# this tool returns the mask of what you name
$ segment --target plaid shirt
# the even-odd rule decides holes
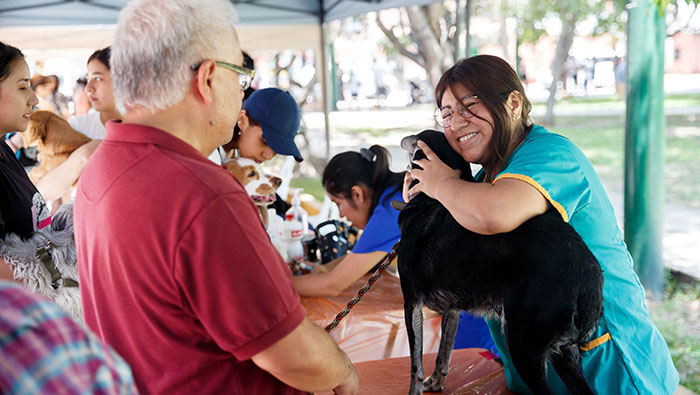
[[[130,368],[118,354],[53,304],[23,289],[19,285],[0,280],[0,393],[7,394],[126,394],[137,393]]]

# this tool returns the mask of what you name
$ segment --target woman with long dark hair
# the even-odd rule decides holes
[[[595,393],[674,393],[679,380],[665,341],[649,317],[644,301],[645,292],[633,269],[633,262],[616,221],[612,205],[594,168],[582,152],[569,140],[532,123],[529,117],[531,106],[518,76],[507,62],[495,56],[481,55],[461,60],[444,73],[436,87],[436,119],[443,127],[450,146],[466,160],[484,166],[476,176],[477,183],[464,182],[424,144],[418,143],[428,158],[415,161],[423,170],[411,170],[405,179],[404,198],[422,192],[440,201],[463,227],[479,234],[494,234],[512,231],[529,219],[554,209],[574,227],[600,263],[604,275],[603,312],[597,328],[580,350],[584,374]],[[503,334],[504,326],[500,319],[487,320],[503,362],[509,390],[520,393],[530,393],[515,370]],[[566,388],[553,369],[548,369],[547,378],[554,393],[567,393]],[[421,181],[408,191],[413,178]]]
[[[40,223],[48,218],[48,212],[43,198],[28,177],[26,172],[15,156],[10,143],[0,142],[0,240],[8,233],[16,233],[23,237],[30,234],[39,227]],[[31,89],[29,69],[22,53],[19,49],[0,42],[0,135],[24,130],[29,122],[29,115],[39,100]],[[0,256],[0,278],[12,279],[12,271]]]

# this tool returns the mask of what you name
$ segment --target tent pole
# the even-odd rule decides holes
[[[326,22],[322,22],[320,31],[321,51],[321,63],[320,70],[321,74],[322,102],[322,108],[324,116],[325,133],[326,141],[325,159],[328,160],[330,156],[330,131],[329,116],[331,95],[330,92],[330,76],[328,64],[329,55],[328,52],[327,35],[328,27]]]

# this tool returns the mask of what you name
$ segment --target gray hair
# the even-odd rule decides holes
[[[133,0],[120,13],[110,61],[116,107],[123,115],[129,108],[142,107],[153,112],[171,107],[184,99],[193,76],[191,66],[215,56],[220,40],[233,39],[233,24],[238,18],[232,4],[226,0]]]

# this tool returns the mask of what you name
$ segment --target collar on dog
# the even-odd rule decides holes
[[[54,263],[50,254],[50,249],[53,246],[50,240],[45,238],[46,244],[38,248],[36,253],[43,265],[49,273],[51,277],[51,284],[54,289],[57,289],[61,287],[78,287],[79,285],[77,281],[68,278],[64,278]]]

